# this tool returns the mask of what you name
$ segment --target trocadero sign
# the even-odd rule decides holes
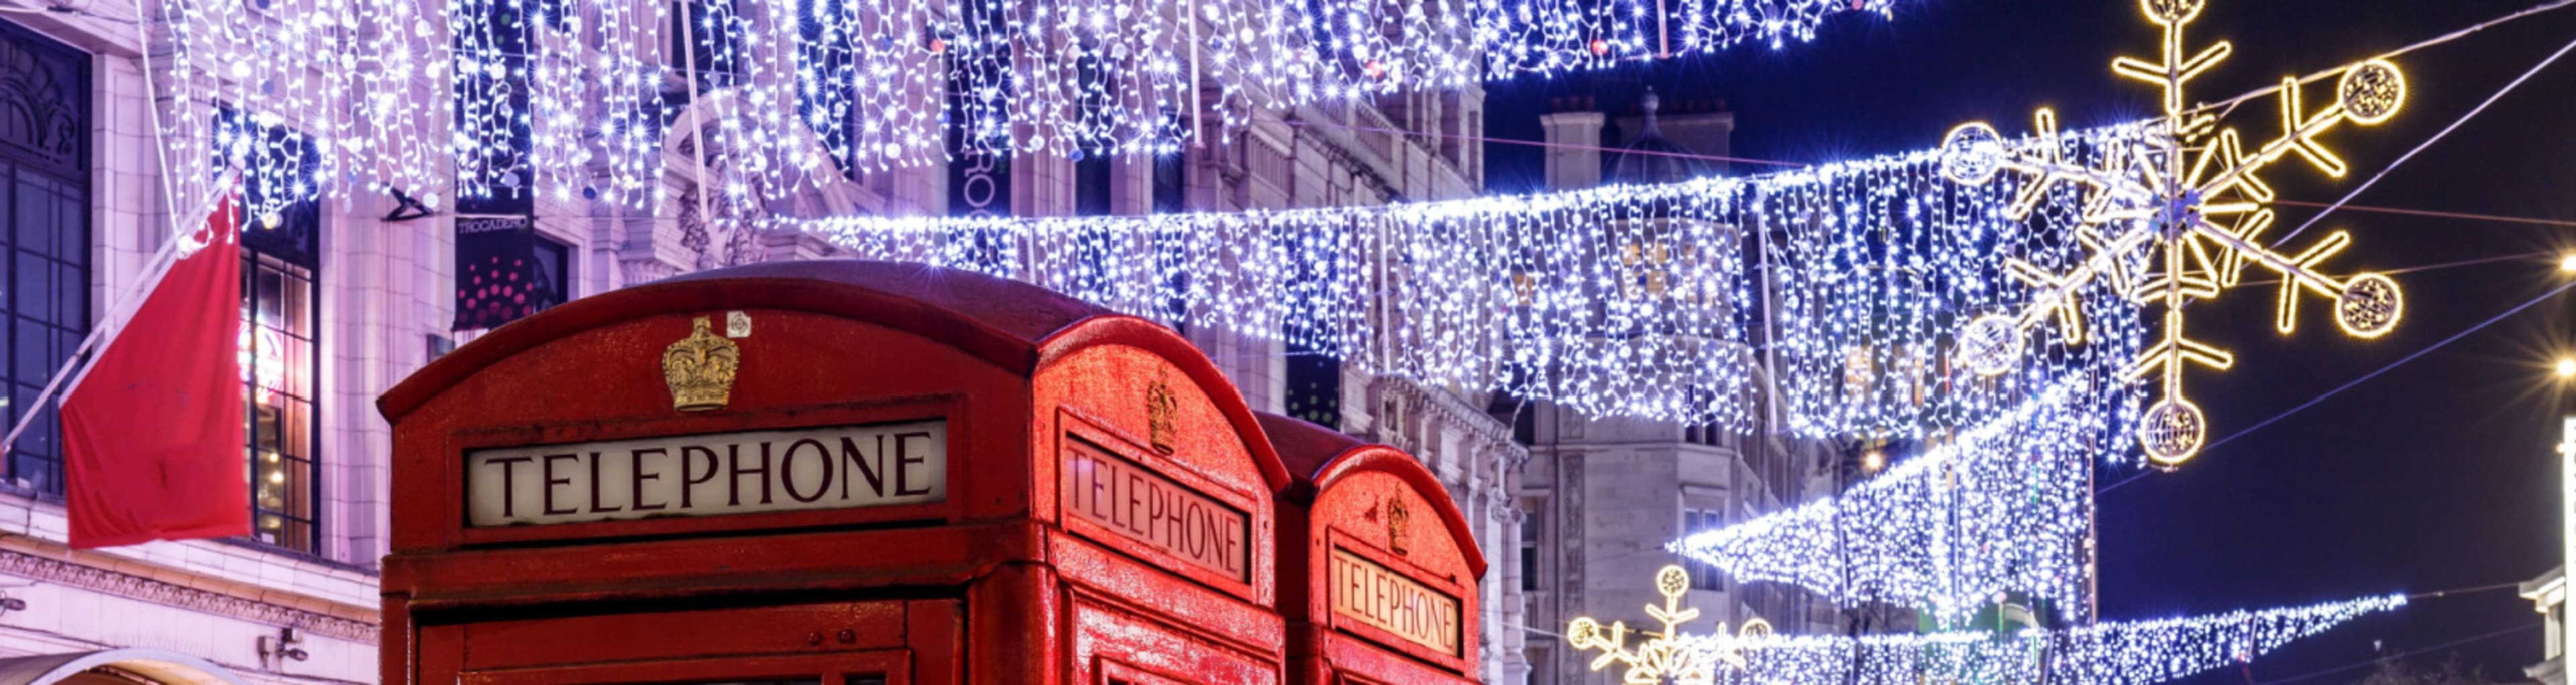
[[[466,453],[468,524],[475,527],[571,523],[678,516],[707,516],[765,512],[869,507],[943,501],[949,464],[944,419],[894,424],[744,432],[476,450]]]

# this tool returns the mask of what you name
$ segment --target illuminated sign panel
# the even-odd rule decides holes
[[[1352,553],[1337,548],[1332,552],[1330,599],[1335,614],[1449,656],[1460,656],[1461,618],[1458,600]]]
[[[557,524],[679,516],[707,516],[780,511],[852,508],[935,502],[944,500],[948,467],[944,419],[909,423],[667,437],[557,445],[472,450],[466,454],[468,523],[476,527]]]
[[[1249,518],[1242,512],[1135,463],[1069,436],[1061,483],[1061,501],[1067,515],[1092,522],[1115,533],[1194,565],[1240,581],[1249,581]]]

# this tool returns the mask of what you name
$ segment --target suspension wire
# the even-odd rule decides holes
[[[2497,323],[2505,319],[2551,299],[2576,287],[2576,280],[2547,291],[2536,297],[2416,351],[2406,356],[2316,396],[2305,402],[2202,447],[2204,452],[2211,450],[2317,405],[2328,399]],[[2123,486],[2159,471],[2143,470],[2097,491],[2097,495],[2106,494]]]
[[[2531,623],[2409,651],[2384,655],[2370,660],[2354,662],[2344,665],[2286,678],[2264,681],[2256,685],[2277,685],[2307,680],[2375,665],[2382,661],[2408,657],[2544,627],[2545,622]]]
[[[2518,223],[2547,226],[2576,228],[2576,221],[2539,218],[2399,208],[2345,204],[2340,208],[2351,211],[2392,214],[2506,223]],[[2287,206],[2322,208],[2335,206],[2323,203],[2275,199],[2272,204]]]
[[[2377,55],[2375,59],[2391,59],[2421,49],[2443,44],[2495,26],[2576,4],[2576,0],[2553,0],[2526,9],[2483,22],[2430,39],[2419,42]],[[2258,89],[2229,99],[2201,105],[2187,110],[2186,114],[2222,107],[2230,108],[2247,101],[2279,92],[2282,87],[2277,85]],[[2301,76],[2297,82],[2304,85],[2340,74],[2344,71],[2344,67],[2337,67]]]
[[[2480,265],[2499,262],[2527,260],[2536,258],[2559,256],[2556,252],[2544,251],[2496,256],[2373,271],[2383,275],[2395,275]],[[2282,283],[2283,279],[2276,278],[2254,281],[2244,281],[2238,286],[2270,285]]]
[[[2571,51],[2576,51],[2576,41],[2571,41],[2491,95],[2484,101],[2438,132],[2381,169],[2370,178],[2350,191],[2341,199],[2313,215],[2298,227],[2272,242],[2271,246],[2277,248],[2297,236],[2384,178],[2391,172],[2483,112],[2490,106]],[[2576,0],[2562,0],[2562,2],[2576,2]]]
[[[2504,589],[2514,589],[2520,586],[2522,582],[2503,582],[2483,585],[2415,593],[2405,596],[2410,601],[2445,598],[2449,596],[2471,594]]]

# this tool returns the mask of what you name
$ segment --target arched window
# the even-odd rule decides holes
[[[64,492],[58,401],[38,408],[35,398],[90,331],[90,245],[88,187],[89,76],[85,54],[11,23],[0,21],[0,245],[0,287],[8,313],[0,344],[8,347],[6,416],[13,423],[29,408],[42,411],[9,452],[8,476],[16,486],[51,495]]]

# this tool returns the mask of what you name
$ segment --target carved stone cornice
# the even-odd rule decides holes
[[[379,643],[381,627],[377,624],[229,594],[190,587],[118,571],[11,550],[0,550],[0,573],[13,576],[261,624],[297,628],[306,632],[370,644]]]
[[[1527,449],[1513,441],[1510,427],[1492,416],[1477,410],[1450,393],[1426,387],[1414,381],[1394,376],[1377,376],[1370,384],[1380,395],[1392,394],[1405,400],[1408,406],[1430,408],[1446,423],[1460,427],[1482,439],[1493,452],[1504,456],[1509,463],[1517,464],[1528,456]]]

